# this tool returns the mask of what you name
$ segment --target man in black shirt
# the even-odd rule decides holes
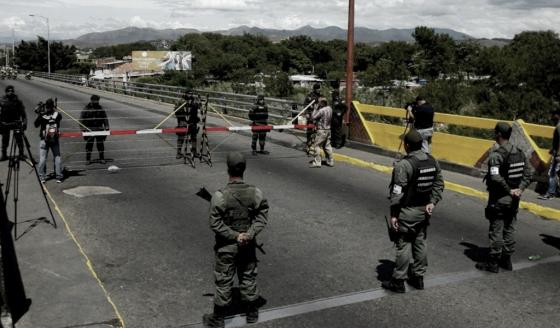
[[[422,146],[422,150],[426,153],[431,153],[431,145],[433,132],[433,128],[434,110],[431,104],[430,104],[421,96],[417,96],[415,104],[408,105],[407,108],[409,118],[413,124],[414,129],[418,131],[422,137],[423,141]]]
[[[80,119],[81,127],[84,132],[104,131],[109,130],[109,125],[107,115],[105,111],[99,103],[100,97],[97,95],[92,95],[90,101],[81,112]],[[91,154],[94,142],[96,142],[99,155],[99,163],[105,164],[104,151],[104,141],[106,140],[106,136],[88,136],[83,138],[86,142],[86,165],[91,164]]]
[[[20,132],[18,133],[14,133],[14,138],[19,150],[20,156],[23,156],[23,140],[21,132],[25,131],[27,127],[27,119],[24,105],[15,93],[15,88],[10,85],[5,88],[5,96],[0,99],[0,132],[2,136],[2,154],[0,161],[4,161],[8,159],[7,153],[7,149],[9,145],[10,137],[10,133],[12,130]]]

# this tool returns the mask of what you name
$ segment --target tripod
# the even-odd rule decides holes
[[[49,211],[53,226],[57,229],[57,224],[49,202],[45,188],[41,182],[37,167],[30,148],[30,144],[22,129],[20,128],[13,129],[13,138],[10,146],[9,161],[9,165],[7,177],[5,185],[5,198],[6,202],[13,182],[14,221],[14,237],[17,241],[17,230],[19,191],[19,178],[20,164],[22,160],[27,164],[33,168],[38,183],[41,188],[45,202]],[[25,159],[24,150],[24,145],[27,152],[29,161]],[[19,149],[19,154],[15,154],[17,149]]]

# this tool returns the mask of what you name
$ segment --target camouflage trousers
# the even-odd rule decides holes
[[[252,139],[251,148],[254,150],[258,149],[257,148],[257,141],[259,142],[260,150],[264,150],[266,137],[267,133],[266,131],[254,131],[252,134]]]
[[[216,289],[214,299],[214,303],[219,306],[226,306],[231,304],[232,300],[232,291],[235,280],[235,275],[237,275],[241,297],[241,301],[250,302],[257,300],[259,297],[256,279],[257,277],[257,266],[256,249],[253,245],[241,248],[236,245],[230,245],[216,249],[215,260],[215,268],[214,272]]]
[[[422,277],[425,275],[428,263],[427,258],[426,226],[423,223],[422,226],[417,229],[408,231],[407,233],[400,232],[396,244],[396,252],[395,269],[393,273],[393,279],[405,279],[410,278],[409,274],[416,276]],[[398,222],[402,225],[402,221]]]
[[[316,130],[313,128],[308,128],[306,131],[306,153],[311,156],[315,156],[315,149],[314,145],[315,145],[316,134]]]
[[[489,221],[489,229],[490,251],[491,256],[499,257],[502,253],[506,255],[512,255],[515,250],[515,241],[514,237],[516,228],[515,229],[517,218],[517,210],[509,208],[502,208],[489,205],[486,209],[486,217]]]

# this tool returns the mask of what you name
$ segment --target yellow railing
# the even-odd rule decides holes
[[[472,167],[477,166],[494,143],[492,140],[469,137],[440,132],[434,132],[432,143],[433,155],[438,159],[444,160],[449,162]],[[400,143],[400,137],[404,131],[404,126],[377,122],[366,120],[363,114],[372,114],[405,119],[406,111],[402,109],[362,104],[356,101],[353,103],[373,144],[385,149],[397,151]],[[436,113],[433,120],[438,123],[490,130],[494,128],[498,120],[440,113]],[[528,140],[537,153],[541,161],[548,163],[550,156],[547,149],[539,148],[531,136],[552,138],[553,127],[526,123],[521,120],[516,121],[522,128]]]

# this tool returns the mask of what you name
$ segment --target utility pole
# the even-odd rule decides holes
[[[12,66],[15,67],[15,31],[13,27],[12,30]]]
[[[353,66],[354,36],[354,18],[355,0],[349,0],[348,26],[347,45],[347,58],[346,81],[346,103],[348,110],[345,115],[344,121],[348,124],[349,120],[353,97]]]

